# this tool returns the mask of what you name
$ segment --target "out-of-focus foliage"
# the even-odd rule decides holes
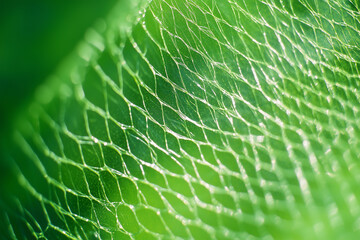
[[[57,66],[74,48],[83,37],[86,30],[93,25],[97,19],[106,16],[111,8],[116,4],[117,0],[112,0],[101,2],[93,0],[86,1],[34,0],[32,1],[22,0],[16,1],[1,1],[0,6],[0,115],[0,133],[8,130],[7,124],[11,122],[12,116],[20,106],[30,99],[31,95],[36,87],[41,83],[54,71]]]
[[[66,63],[37,93],[27,112],[20,116],[14,135],[14,150],[9,150],[9,157],[15,178],[6,185],[8,200],[3,201],[2,228],[6,236],[45,238],[122,239],[171,239],[175,238],[208,239],[358,239],[360,223],[359,161],[360,157],[360,48],[360,28],[358,2],[341,0],[294,0],[290,1],[272,0],[213,1],[209,0],[154,0],[145,6],[133,2],[126,8],[120,4],[104,22],[100,22],[86,34],[85,41],[76,51],[77,55]]]

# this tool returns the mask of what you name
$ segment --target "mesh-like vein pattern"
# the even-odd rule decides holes
[[[9,232],[14,237],[105,239],[187,239],[296,239],[354,238],[359,235],[360,219],[359,165],[360,151],[360,91],[360,26],[357,2],[338,0],[261,0],[153,0],[146,9],[139,13],[140,18],[125,38],[116,27],[100,31],[92,31],[73,71],[61,75],[61,81],[66,82],[48,103],[36,103],[32,105],[29,116],[24,120],[24,130],[17,132],[15,138],[20,150],[14,156],[21,197],[14,197],[15,213],[6,215]]]

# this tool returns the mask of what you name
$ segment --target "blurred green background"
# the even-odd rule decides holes
[[[32,1],[20,0],[18,1],[3,1],[0,4],[0,131],[2,138],[6,136],[14,116],[19,108],[25,104],[30,97],[35,88],[49,76],[66,56],[70,54],[79,41],[83,38],[85,31],[98,19],[107,15],[107,14],[115,4],[117,0],[99,1],[92,0],[84,1],[36,0]]]
[[[100,1],[91,0],[85,1],[36,0],[30,1],[21,0],[17,1],[1,1],[0,6],[0,196],[6,196],[2,192],[5,186],[11,189],[11,168],[8,153],[13,146],[9,143],[9,135],[16,116],[29,102],[36,87],[47,79],[64,59],[73,52],[77,44],[82,40],[86,30],[94,24],[97,20],[106,16],[117,2],[116,0]]]

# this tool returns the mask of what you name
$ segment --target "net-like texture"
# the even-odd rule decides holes
[[[88,37],[88,43],[81,52],[78,66],[70,73],[61,75],[60,81],[66,82],[56,94],[46,103],[33,104],[24,126],[25,130],[16,132],[16,138],[20,150],[14,156],[20,191],[23,199],[14,202],[18,209],[16,214],[7,214],[9,232],[20,238],[31,235],[38,238],[127,239],[193,238],[198,239],[308,238],[319,239],[357,236],[360,225],[359,159],[360,155],[360,91],[360,26],[357,2],[338,0],[283,0],[218,0],[153,0],[146,9],[139,13],[140,18],[125,38],[116,27],[100,32],[92,31]]]

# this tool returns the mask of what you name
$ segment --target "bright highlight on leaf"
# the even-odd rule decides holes
[[[357,239],[360,235],[360,195],[359,189],[360,157],[360,19],[358,2],[347,0],[233,0],[153,0],[141,8],[133,6],[128,17],[115,13],[88,33],[75,58],[56,74],[56,78],[39,91],[27,114],[23,115],[13,138],[18,150],[11,154],[16,175],[11,206],[4,207],[5,237],[51,239],[335,239]]]

